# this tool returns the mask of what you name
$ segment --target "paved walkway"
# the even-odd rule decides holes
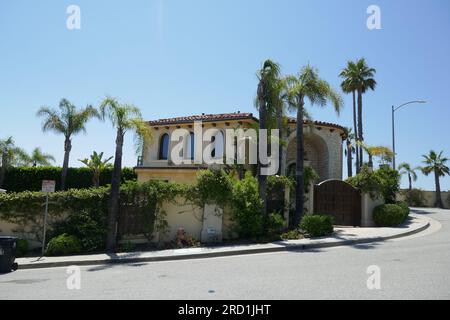
[[[335,228],[335,232],[332,236],[323,238],[282,241],[265,244],[256,244],[231,246],[195,248],[155,251],[149,252],[136,252],[128,253],[84,255],[60,257],[24,258],[19,258],[15,260],[19,265],[19,269],[28,269],[54,267],[76,265],[95,265],[117,263],[126,263],[194,259],[224,256],[250,254],[291,250],[300,250],[358,244],[365,243],[378,242],[406,236],[423,231],[430,226],[430,218],[415,214],[411,214],[409,219],[401,226],[393,228]]]

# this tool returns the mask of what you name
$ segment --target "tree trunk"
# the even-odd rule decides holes
[[[117,222],[119,214],[120,192],[121,173],[122,163],[122,152],[123,146],[124,134],[119,128],[117,132],[115,159],[112,177],[110,195],[108,212],[107,227],[107,252],[111,253],[115,251],[116,247],[117,233]]]
[[[282,106],[277,107],[277,115],[276,113],[277,121],[277,130],[278,128],[280,133],[279,148],[279,162],[278,175],[285,175],[285,174],[282,169],[284,169],[284,166],[282,165],[283,157],[283,153],[284,135],[284,131],[282,127],[282,119],[283,117]]]
[[[262,165],[260,161],[258,161],[258,175],[259,195],[262,201],[262,215],[265,216],[267,215],[267,176],[261,174]],[[258,87],[259,95],[259,129],[262,130],[266,129],[266,105],[263,97],[261,93],[263,89]],[[265,142],[259,141],[258,146],[262,143],[267,143]],[[262,84],[259,85],[262,86]]]
[[[435,170],[434,172],[435,176],[436,194],[436,199],[435,206],[439,208],[444,208],[441,196],[441,190],[440,186],[439,175],[437,171]]]
[[[412,189],[412,178],[410,173],[408,173],[409,185],[409,190],[411,193]]]
[[[67,189],[66,188],[66,180],[69,164],[69,158],[72,147],[71,142],[70,136],[65,138],[64,147],[64,152],[65,150],[64,157],[63,166],[62,170],[61,179],[61,185],[60,189],[63,190]]]
[[[8,161],[6,153],[3,153],[2,158],[2,167],[0,169],[0,188],[4,187],[3,186],[6,174],[6,170],[8,163]]]
[[[353,166],[352,161],[352,150],[351,143],[349,142],[347,142],[347,167],[348,177],[352,177],[353,176],[353,172],[352,167]]]
[[[354,90],[352,91],[353,103],[353,120],[354,130],[355,140],[356,142],[359,140],[358,133],[357,120],[356,101],[356,94]],[[360,146],[356,143],[356,173],[358,174],[360,171],[359,150]]]
[[[93,176],[93,186],[98,188],[100,185],[100,172],[98,171],[94,171]]]
[[[362,90],[360,89],[358,89],[358,130],[359,140],[360,142],[364,142],[363,132],[363,128],[362,117],[363,117],[362,112]],[[363,151],[361,147],[359,151],[360,155],[359,161],[360,167],[364,164],[363,155]]]
[[[296,136],[297,140],[296,151],[296,205],[294,218],[293,225],[294,228],[298,227],[302,217],[304,208],[304,178],[303,174],[304,170],[304,146],[303,123],[303,111],[304,103],[302,98],[299,102],[297,110],[297,117]]]

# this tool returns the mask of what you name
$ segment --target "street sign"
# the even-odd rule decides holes
[[[43,180],[42,183],[42,192],[46,193],[45,213],[44,216],[43,236],[42,245],[42,256],[43,256],[45,252],[46,232],[47,223],[48,209],[49,195],[47,194],[55,192],[55,188],[56,182],[52,180]]]
[[[55,188],[56,182],[52,180],[43,180],[42,183],[42,192],[47,193],[51,193],[55,192]]]

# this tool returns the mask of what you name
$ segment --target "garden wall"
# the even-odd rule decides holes
[[[434,208],[435,206],[436,196],[436,192],[434,191],[422,191],[422,193],[424,197],[424,207],[430,208]],[[441,196],[444,206],[444,208],[449,209],[450,209],[450,191],[446,191],[448,192],[441,192]],[[398,194],[397,195],[397,200],[400,201],[406,201],[406,198],[404,193],[400,193]]]

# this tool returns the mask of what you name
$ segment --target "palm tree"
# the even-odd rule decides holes
[[[259,80],[257,91],[257,96],[256,100],[259,113],[259,130],[268,130],[267,123],[269,119],[269,114],[273,113],[276,108],[277,110],[279,99],[279,87],[280,83],[279,78],[280,72],[280,68],[278,64],[270,60],[266,60],[263,65],[262,69],[259,70],[257,76]],[[266,199],[267,187],[267,176],[261,174],[262,166],[259,162],[258,165],[258,172],[259,194],[263,202],[262,209],[262,214],[267,216],[267,203]]]
[[[364,150],[368,155],[369,156],[368,167],[373,168],[373,157],[378,157],[383,161],[391,161],[393,156],[393,151],[387,147],[383,146],[370,146],[366,144],[363,142],[358,142],[359,147],[360,146],[361,150]]]
[[[399,171],[401,175],[407,174],[408,175],[409,187],[409,191],[413,190],[412,189],[412,181],[417,181],[417,175],[415,171],[420,168],[413,168],[407,163],[401,163],[398,168]]]
[[[369,90],[375,90],[377,83],[374,79],[375,72],[377,71],[373,68],[369,68],[364,58],[360,58],[354,65],[350,65],[351,69],[351,73],[350,74],[352,79],[350,83],[352,84],[351,87],[355,86],[357,94],[358,116],[358,129],[357,133],[359,142],[364,142],[363,127],[363,107],[362,96]],[[360,147],[359,154],[359,163],[361,167],[363,164],[363,151]]]
[[[353,155],[355,152],[355,146],[353,142],[355,138],[355,134],[352,132],[352,128],[346,128],[347,136],[346,143],[346,147],[345,154],[347,158],[347,167],[348,177],[352,177],[353,175]]]
[[[450,170],[446,163],[449,159],[444,157],[442,150],[438,155],[435,151],[431,150],[428,155],[422,155],[425,159],[423,162],[426,166],[422,168],[422,172],[427,176],[433,172],[435,177],[436,195],[436,199],[435,206],[440,208],[444,208],[441,196],[440,182],[439,178],[446,175],[450,175]]]
[[[115,252],[117,234],[116,229],[119,210],[119,204],[122,162],[122,153],[125,133],[130,130],[135,132],[136,145],[140,151],[149,143],[152,137],[152,133],[150,128],[142,118],[140,110],[135,106],[128,104],[120,104],[117,99],[110,97],[106,97],[100,105],[100,111],[103,119],[108,118],[116,130],[116,147],[114,164],[112,178],[108,212],[107,225],[108,229],[107,234],[107,252]]]
[[[32,152],[29,160],[31,164],[33,167],[40,166],[51,166],[52,162],[55,162],[55,158],[51,155],[46,153],[43,153],[39,147],[36,147]]]
[[[356,65],[353,61],[348,61],[347,67],[342,70],[339,76],[345,80],[341,83],[341,87],[344,93],[352,93],[353,111],[353,124],[354,136],[357,142],[358,140],[358,133],[356,103],[357,82],[356,71]],[[359,174],[361,165],[360,160],[359,145],[357,143],[355,147],[356,155],[356,173]]]
[[[70,153],[72,148],[72,136],[73,136],[81,132],[86,132],[86,125],[89,120],[94,117],[99,117],[97,110],[91,106],[87,106],[86,108],[78,110],[75,106],[66,99],[62,99],[59,104],[59,110],[52,109],[47,107],[41,107],[37,113],[37,116],[45,117],[41,128],[44,132],[49,131],[64,135],[65,139],[64,144],[64,158],[61,179],[61,190],[65,190],[67,172],[68,170]]]
[[[317,69],[309,66],[302,68],[298,77],[291,76],[286,79],[288,88],[288,98],[290,107],[297,111],[297,120],[296,135],[297,139],[296,170],[296,210],[294,218],[294,227],[297,227],[303,214],[304,196],[304,179],[303,175],[304,165],[304,148],[303,125],[305,110],[305,99],[308,99],[311,105],[325,106],[330,101],[338,114],[343,104],[341,96],[324,80],[319,77]]]
[[[91,154],[90,159],[86,158],[87,159],[78,160],[84,164],[93,171],[93,186],[95,187],[99,187],[100,185],[100,175],[103,170],[109,168],[113,166],[108,162],[114,157],[110,157],[106,159],[103,159],[103,152],[102,152],[98,154],[95,150],[92,155]]]
[[[11,166],[20,166],[24,164],[27,160],[27,156],[26,152],[22,149],[16,146],[14,141],[12,137],[8,137],[8,138],[0,140],[0,158],[1,162],[0,175],[0,189],[3,185],[6,173],[6,169]]]

